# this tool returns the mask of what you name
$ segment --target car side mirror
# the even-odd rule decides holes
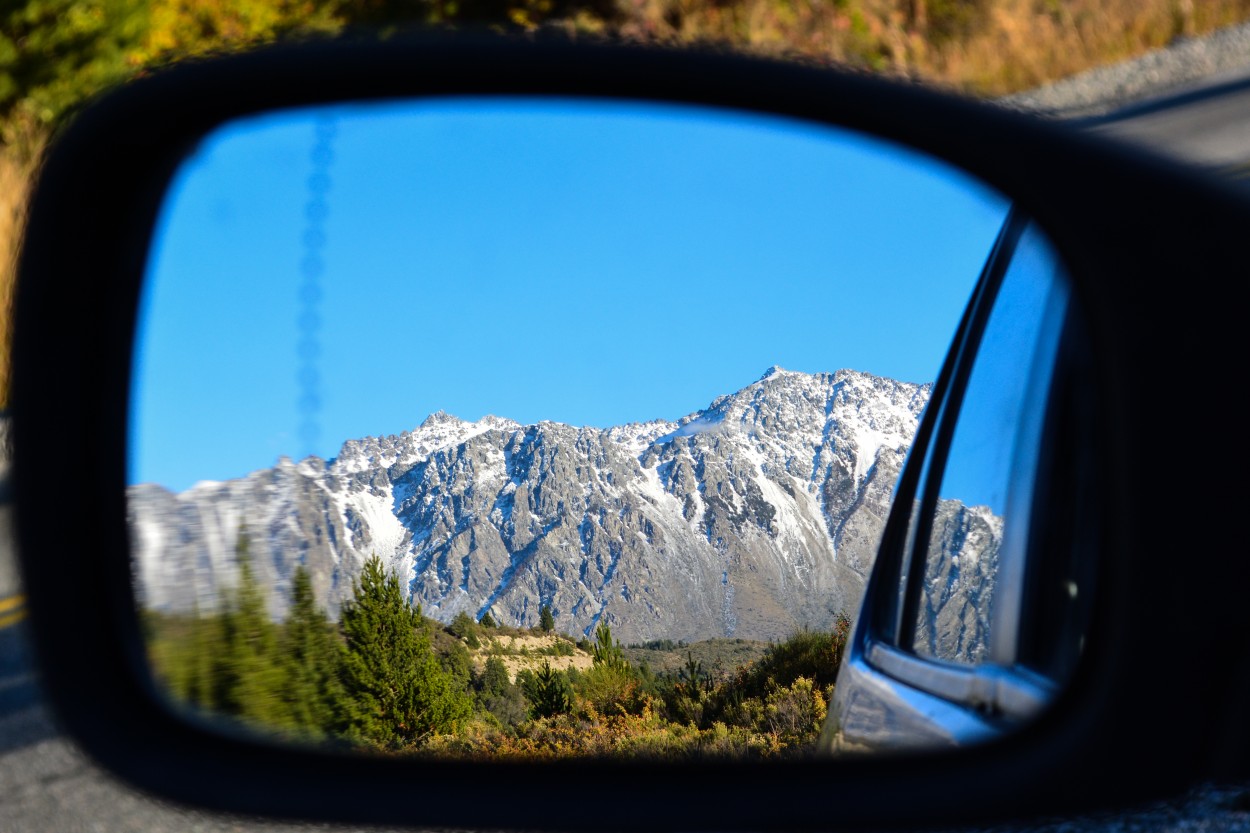
[[[489,39],[396,41],[290,47],[171,69],[119,91],[84,113],[59,141],[41,178],[20,263],[12,401],[16,524],[33,628],[48,692],[68,731],[101,763],[146,790],[215,809],[355,823],[582,829],[944,825],[1142,800],[1213,775],[1245,772],[1250,664],[1230,493],[1204,494],[1201,522],[1182,523],[1161,474],[1182,459],[1186,483],[1217,484],[1237,452],[1178,437],[1198,391],[1203,425],[1237,424],[1224,387],[1235,372],[1237,307],[1223,298],[1239,275],[1247,204],[1195,172],[994,108],[881,81],[728,56]],[[467,698],[423,699],[414,694],[381,742],[367,734],[385,708],[365,696],[330,738],[270,709],[294,689],[204,694],[251,675],[211,661],[228,645],[293,639],[297,609],[334,654],[396,612],[380,644],[421,656],[427,682],[486,677],[465,646],[484,639],[480,620],[550,636],[543,666],[503,668],[508,686],[542,671],[555,704],[562,659],[583,651],[590,669],[626,663],[619,642],[690,641],[740,632],[765,642],[808,624],[831,634],[829,679],[804,684],[835,704],[821,739],[784,755],[707,756],[663,743],[640,755],[508,757],[396,755],[469,718]],[[811,389],[869,387],[908,417],[768,455],[753,456],[794,412],[733,413],[738,435],[713,430],[737,402],[765,401],[788,383],[782,371],[726,388],[703,355],[692,378],[720,388],[678,411],[619,420],[540,413],[514,421],[434,416],[418,431],[389,437],[326,403],[365,373],[380,313],[429,277],[380,278],[408,256],[470,291],[438,298],[461,322],[418,346],[431,352],[466,342],[479,309],[487,346],[454,372],[498,394],[526,344],[547,344],[545,367],[586,368],[643,354],[619,348],[667,298],[680,332],[699,332],[697,351],[675,337],[650,366],[672,366],[676,354],[788,349],[824,371],[838,334],[793,325],[839,305],[826,274],[848,266],[833,259],[794,265],[803,243],[880,215],[845,243],[879,282],[909,271],[908,293],[968,272],[945,328],[957,338],[917,429],[928,389],[831,374],[787,392],[819,411]],[[754,218],[700,249],[715,223],[623,240],[612,232],[633,217],[695,215],[709,196]],[[980,630],[957,564],[990,561],[998,614]],[[865,469],[802,490],[785,478],[850,446]],[[528,286],[568,304],[537,318],[544,329],[592,312],[563,342],[522,319]],[[245,441],[277,437],[287,426],[295,461],[229,462]],[[901,701],[915,726],[970,726],[949,750],[897,733]],[[854,633],[839,617],[852,575],[874,574]],[[574,305],[599,252],[620,291]],[[864,540],[821,540],[841,498]],[[616,381],[564,409],[657,393]],[[327,685],[357,685],[363,653],[327,670]],[[329,193],[357,207],[355,225],[330,227]],[[1161,681],[1176,681],[1165,702],[1185,730],[1159,732]],[[567,796],[558,818],[531,800],[555,782]],[[727,343],[717,351],[701,319],[721,310]],[[564,452],[574,490],[542,482]],[[829,757],[824,751],[900,746],[896,755]],[[856,199],[825,219],[821,188]],[[602,784],[648,801],[616,801],[606,818]],[[918,431],[891,510],[888,484]],[[321,276],[351,265],[356,281],[331,286]],[[437,639],[468,666],[430,659]],[[481,302],[520,288],[515,308]],[[808,517],[792,508],[808,498],[827,507]],[[908,240],[925,243],[900,263],[891,259]],[[543,419],[604,423],[567,431]],[[509,160],[519,145],[549,161]],[[1160,443],[1161,402],[1174,426]],[[659,720],[645,705],[621,719]],[[523,209],[524,234],[502,234]],[[703,679],[690,651],[689,686]],[[247,625],[248,638],[211,636]]]

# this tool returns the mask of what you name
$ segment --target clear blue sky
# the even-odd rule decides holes
[[[474,421],[489,412],[527,423],[544,419],[595,426],[682,416],[754,381],[772,364],[809,372],[851,368],[912,382],[932,380],[1007,208],[1004,200],[949,168],[877,140],[792,122],[706,110],[589,101],[449,99],[282,113],[230,124],[206,140],[184,164],[166,198],[148,267],[136,359],[129,479],[181,490],[199,480],[238,477],[288,456],[333,456],[345,439],[410,430],[437,409]],[[319,440],[311,450],[300,436],[299,289],[318,124],[334,123],[322,252]]]

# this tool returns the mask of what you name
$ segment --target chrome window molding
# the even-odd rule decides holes
[[[880,642],[873,642],[868,647],[865,658],[868,663],[882,673],[900,682],[950,701],[967,706],[989,717],[1004,717],[1013,721],[1036,717],[1057,692],[1052,682],[1024,668],[993,665],[968,666],[921,658]]]

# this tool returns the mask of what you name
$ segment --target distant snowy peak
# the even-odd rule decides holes
[[[857,371],[843,369],[830,373],[808,374],[772,366],[755,382],[734,393],[717,398],[707,409],[679,420],[675,436],[701,433],[723,423],[725,430],[776,437],[791,445],[798,438],[819,446],[830,431],[846,440],[855,440],[861,452],[886,446],[895,447],[909,444],[918,417],[927,402],[931,386],[901,382]],[[874,453],[861,454],[871,460]]]
[[[927,400],[930,386],[903,383],[846,368],[832,373],[809,374],[772,365],[756,381],[731,394],[719,396],[705,408],[672,421],[660,419],[590,430],[603,430],[607,439],[639,455],[651,446],[715,431],[751,434],[763,426],[773,433],[778,429],[816,429],[821,434],[805,438],[819,446],[825,424],[830,419],[851,428],[845,439],[854,439],[870,461],[877,448],[908,443],[917,417]],[[326,462],[332,473],[345,474],[417,464],[439,451],[456,447],[491,430],[511,433],[535,430],[540,426],[564,426],[556,421],[525,425],[510,419],[489,414],[474,423],[439,410],[426,417],[417,428],[395,435],[362,438],[345,442],[336,457]],[[879,402],[884,394],[889,407],[864,410],[865,401]]]
[[[440,410],[428,416],[416,429],[396,435],[369,437],[345,442],[336,457],[327,462],[333,473],[344,474],[416,464],[438,451],[457,446],[477,436],[493,430],[508,432],[521,430],[522,426],[514,420],[488,415],[475,422],[469,422]]]
[[[403,434],[348,440],[333,459],[280,460],[278,465],[235,480],[200,484],[178,496],[152,485],[131,486],[129,507],[145,605],[182,611],[212,604],[236,579],[235,547],[241,530],[249,535],[257,575],[270,589],[271,612],[283,615],[295,566],[308,569],[315,591],[331,613],[347,598],[364,562],[375,554],[400,578],[409,599],[444,622],[463,610],[509,624],[532,625],[543,605],[550,607],[563,632],[589,634],[603,621],[627,640],[707,638],[714,635],[774,639],[802,626],[826,627],[836,611],[856,609],[886,516],[894,483],[930,388],[852,371],[810,374],[773,366],[755,381],[675,420],[660,419],[602,428],[545,421],[527,425],[493,415],[473,422],[439,411]]]

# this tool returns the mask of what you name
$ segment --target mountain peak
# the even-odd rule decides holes
[[[779,365],[774,364],[765,371],[759,379],[759,381],[762,381],[778,375],[784,375],[792,372],[783,368]]]
[[[513,429],[521,427],[517,421],[506,417],[502,417],[492,414],[487,414],[478,421],[476,425],[491,428]]]
[[[444,425],[453,425],[462,423],[463,420],[440,409],[430,414],[419,426],[419,428],[426,428]]]

